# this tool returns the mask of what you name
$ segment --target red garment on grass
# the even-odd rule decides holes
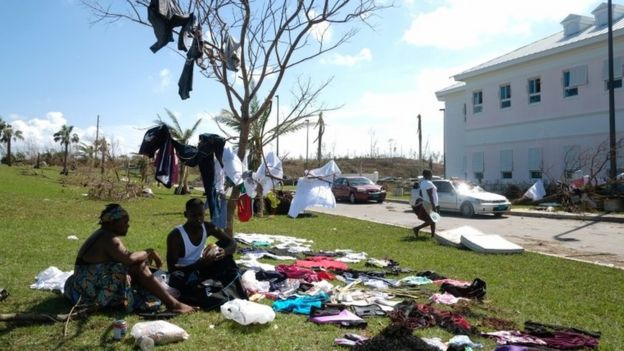
[[[314,282],[324,280],[331,280],[335,279],[335,276],[328,272],[323,271],[317,272],[305,268],[299,267],[295,265],[278,265],[274,268],[277,272],[285,274],[288,278],[297,279],[303,279],[308,282]]]
[[[322,268],[340,270],[347,270],[349,266],[345,263],[328,257],[322,256],[315,256],[304,259],[306,260],[297,260],[295,263],[296,266],[308,268],[320,267]]]

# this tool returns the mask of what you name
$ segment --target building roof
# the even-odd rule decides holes
[[[501,56],[469,69],[454,76],[455,80],[460,81],[473,76],[484,73],[515,64],[570,49],[589,44],[599,40],[601,36],[607,36],[608,25],[598,25],[594,24],[576,33],[566,36],[565,37],[564,30],[527,45]],[[613,25],[613,35],[616,36],[624,35],[624,17],[615,17]],[[562,23],[574,19],[582,19],[587,17],[575,15],[571,15],[566,17]],[[594,12],[607,5],[601,4]],[[616,7],[621,8],[621,5],[613,5]],[[447,90],[451,87],[441,90],[440,92]]]

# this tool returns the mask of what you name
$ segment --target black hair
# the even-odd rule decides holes
[[[201,206],[203,209],[204,205],[204,202],[199,198],[192,198],[186,202],[185,209],[187,211],[189,211],[194,208],[197,207]]]
[[[432,171],[427,169],[425,169],[424,171],[423,169],[422,176],[425,178],[432,177]]]
[[[101,224],[106,221],[102,220],[108,215],[116,211],[120,210],[125,211],[121,206],[120,204],[114,203],[109,203],[111,204],[107,204],[105,208],[101,213],[99,217],[99,224]]]

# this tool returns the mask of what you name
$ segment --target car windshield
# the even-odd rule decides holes
[[[453,183],[454,187],[458,190],[456,191],[466,193],[469,192],[485,192],[482,188],[477,185],[461,181],[454,181]]]
[[[358,185],[366,185],[373,184],[373,182],[367,178],[363,178],[363,177],[361,178],[350,178],[349,180],[349,184],[353,186]]]

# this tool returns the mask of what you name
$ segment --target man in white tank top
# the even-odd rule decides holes
[[[239,271],[233,257],[237,246],[235,241],[222,230],[209,222],[205,222],[204,202],[196,197],[186,202],[185,212],[186,222],[176,227],[167,236],[167,265],[171,274],[170,285],[181,290],[183,299],[186,289],[191,294],[196,295],[196,288],[208,279],[220,282],[223,287],[234,284],[241,298],[246,298],[239,280]],[[207,244],[209,236],[214,236],[217,240],[216,244]],[[193,301],[201,305],[201,301]],[[210,308],[217,307],[210,304]]]

